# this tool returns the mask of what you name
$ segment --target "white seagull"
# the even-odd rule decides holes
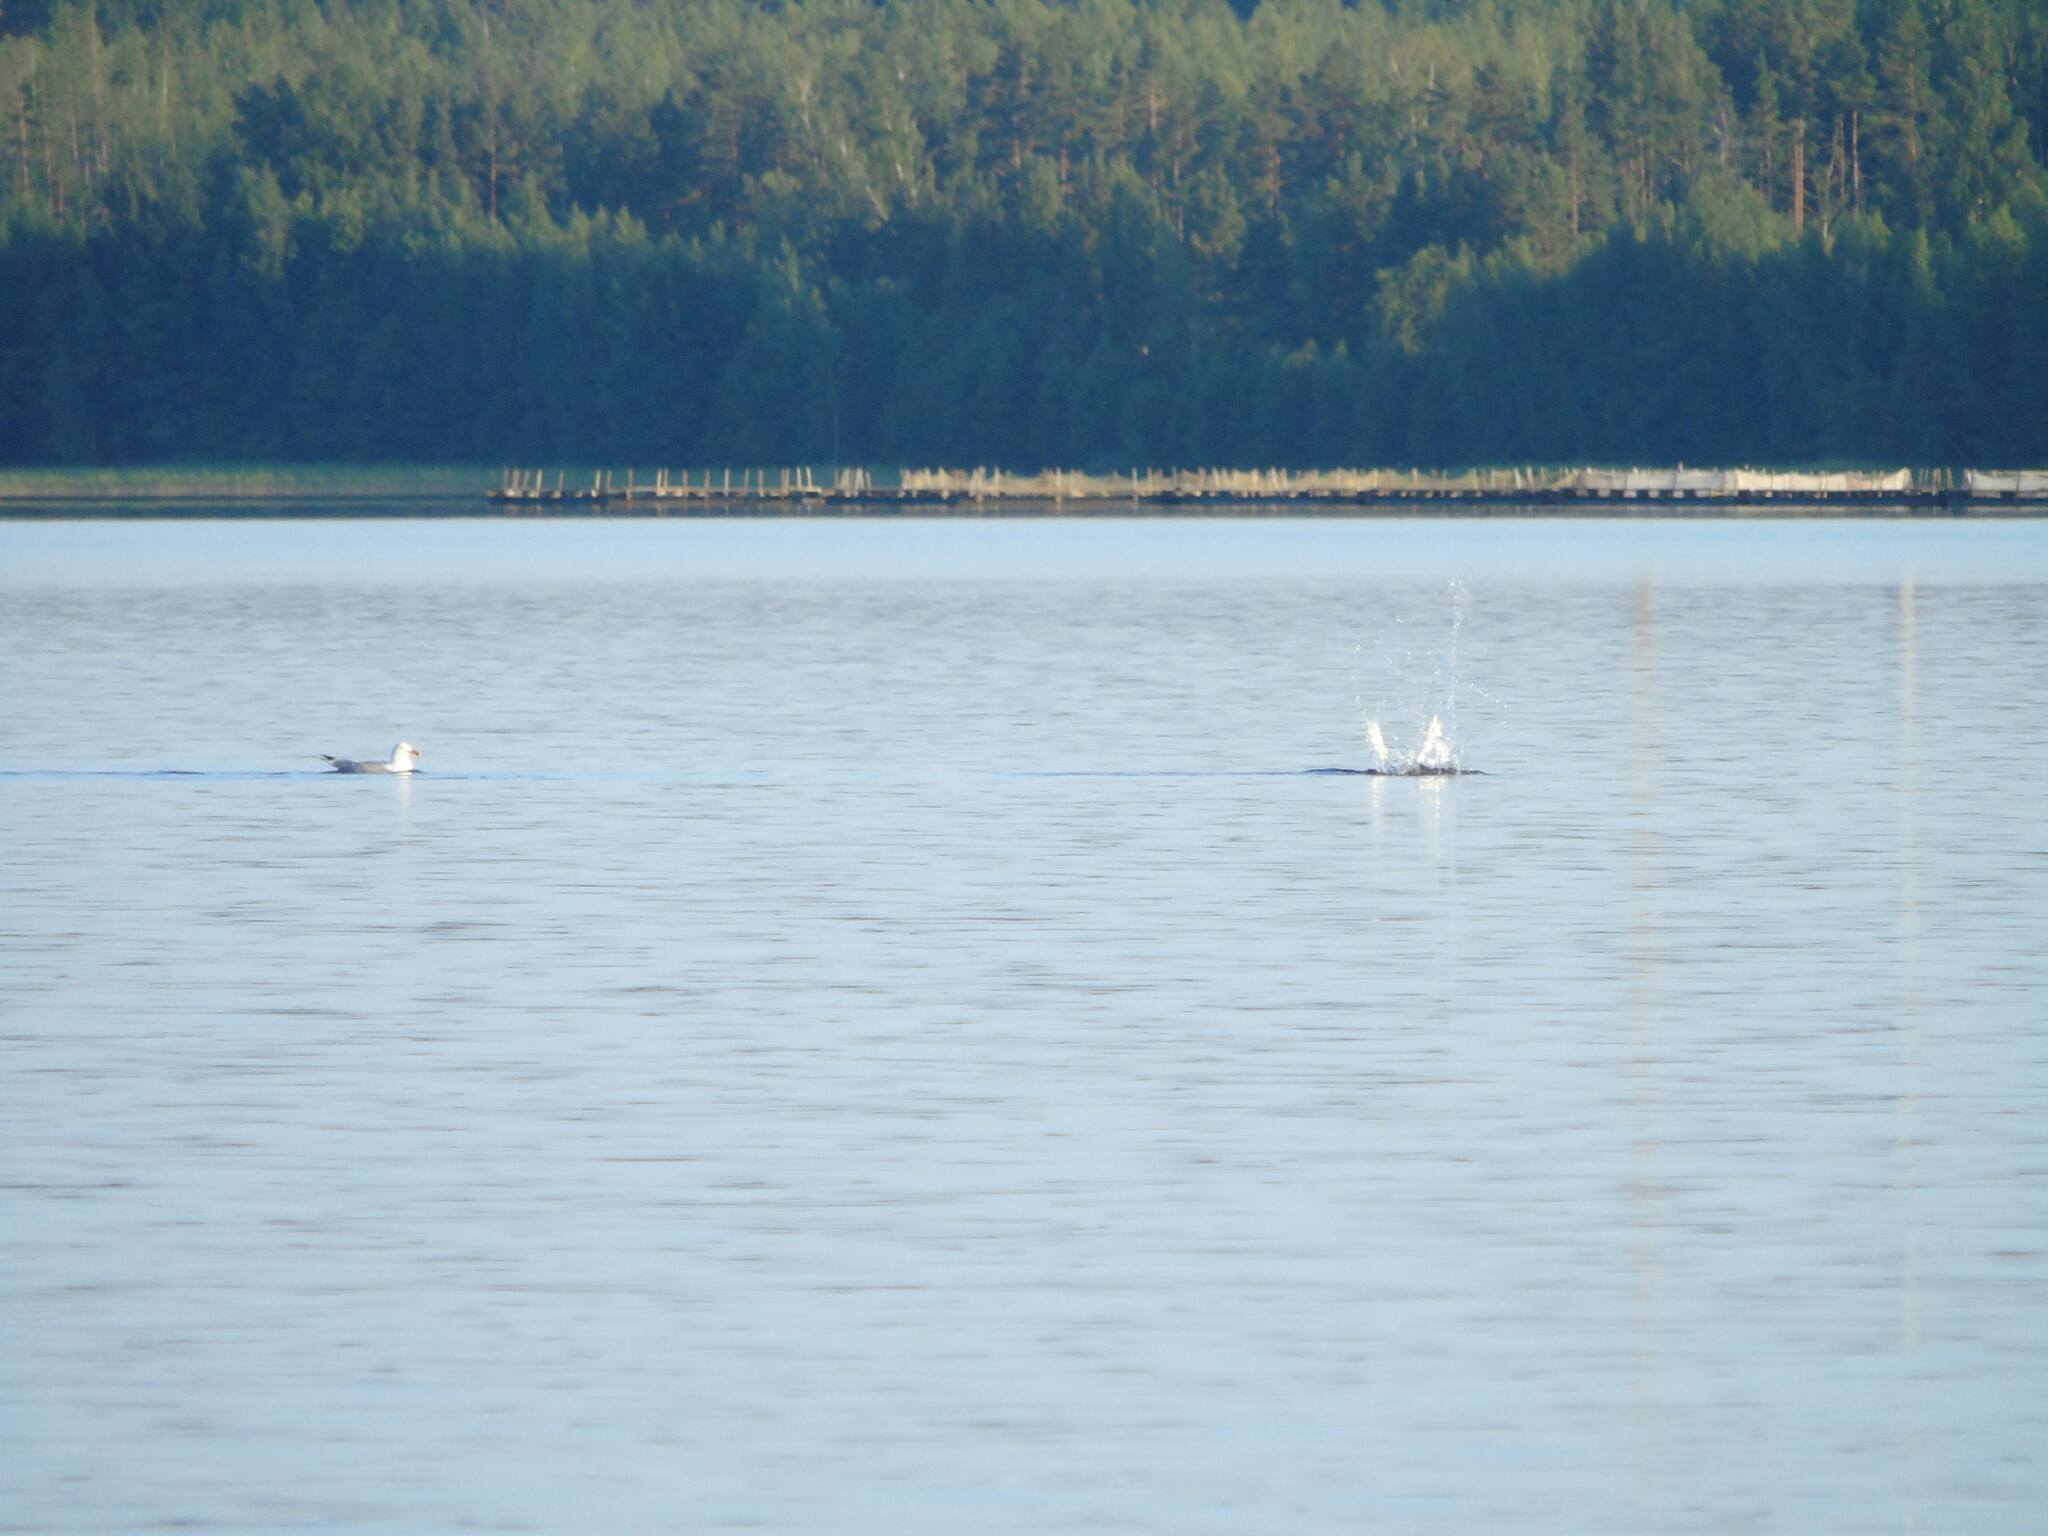
[[[321,754],[322,759],[330,764],[337,773],[381,773],[408,774],[413,772],[422,754],[408,742],[402,742],[393,748],[389,762],[358,761]]]

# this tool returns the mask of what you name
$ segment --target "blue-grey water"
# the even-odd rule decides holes
[[[479,521],[0,523],[0,1531],[664,1532],[1691,1533],[2040,1532],[2048,1499],[2048,523],[1459,521]],[[1309,771],[1367,766],[1366,719],[1410,743],[1435,711],[1478,776],[1414,781]],[[382,758],[401,736],[425,753],[417,779],[322,775],[316,753]]]

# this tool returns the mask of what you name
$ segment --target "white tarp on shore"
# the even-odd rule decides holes
[[[1641,469],[1615,470],[1587,468],[1564,477],[1563,489],[1591,493],[1658,495],[1825,494],[1893,494],[1909,492],[1913,487],[1912,471],[1905,469],[1887,472],[1785,473],[1750,470],[1668,469]]]
[[[2048,496],[2048,470],[1981,471],[1965,470],[1967,490],[1974,496],[2020,495],[2033,497]]]

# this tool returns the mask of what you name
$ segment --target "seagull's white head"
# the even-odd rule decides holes
[[[393,750],[390,762],[390,770],[395,773],[410,773],[414,770],[421,756],[417,748],[406,742],[400,742]]]

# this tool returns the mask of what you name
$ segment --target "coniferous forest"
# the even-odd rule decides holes
[[[379,459],[668,464],[823,461],[1075,464],[1874,461],[1978,465],[2048,460],[2048,8],[2038,0],[620,0],[616,0],[0,0],[0,457],[12,463]]]

